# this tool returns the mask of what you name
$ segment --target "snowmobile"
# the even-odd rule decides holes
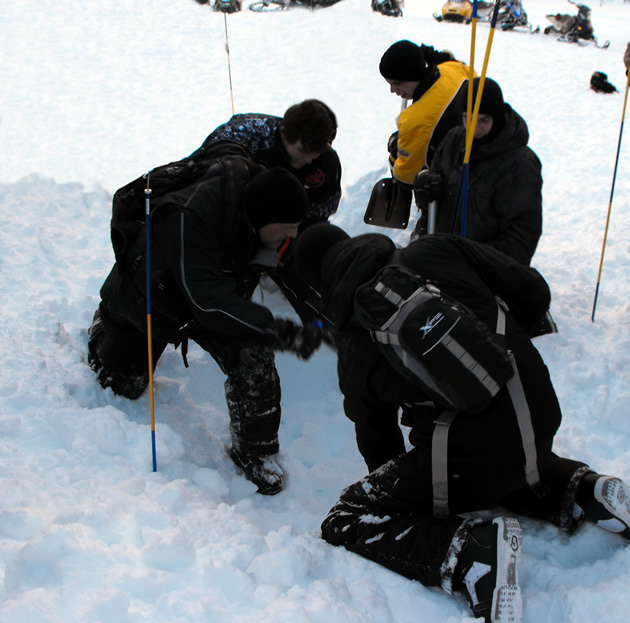
[[[577,3],[573,0],[567,0],[578,8],[578,15],[559,14],[549,14],[545,17],[552,23],[544,29],[544,34],[559,34],[558,40],[571,43],[588,42],[593,42],[596,47],[601,48],[608,48],[611,41],[606,41],[603,45],[599,45],[591,22],[591,8],[585,5]]]
[[[503,0],[498,10],[496,26],[503,31],[525,29],[533,34],[538,33],[540,29],[539,25],[534,29],[533,25],[528,20],[527,15],[522,6],[521,0]]]
[[[249,9],[255,12],[267,12],[283,10],[287,9],[291,7],[298,6],[314,9],[318,7],[327,7],[332,5],[340,0],[260,0],[249,5]]]
[[[372,0],[371,5],[372,10],[380,13],[386,16],[397,17],[402,17],[402,10],[401,5],[402,1],[396,0]]]
[[[472,20],[472,16],[473,6],[471,0],[449,0],[442,6],[441,15],[434,13],[433,16],[438,21],[444,21],[469,24]],[[481,21],[489,21],[493,6],[493,2],[479,1],[477,7],[477,18]]]
[[[241,0],[215,0],[213,4],[213,10],[228,13],[232,13],[241,11],[242,5]]]

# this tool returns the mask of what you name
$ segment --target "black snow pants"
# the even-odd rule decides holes
[[[441,519],[434,518],[430,471],[431,467],[422,457],[428,455],[417,447],[387,463],[343,491],[338,502],[329,512],[321,527],[323,539],[334,545],[342,545],[349,550],[427,586],[441,586],[447,593],[452,593],[452,580],[458,557],[469,530],[481,519],[471,519],[456,515]],[[584,476],[592,470],[582,463],[551,455],[539,464],[544,493],[535,493],[527,486],[505,498],[497,499],[497,505],[523,515],[549,521],[571,534],[582,519],[572,517],[578,487]]]
[[[273,350],[263,346],[246,346],[217,339],[199,330],[193,331],[190,338],[211,355],[226,376],[225,393],[230,421],[231,443],[242,454],[260,456],[275,454],[279,451],[278,433],[281,416],[281,390]],[[103,333],[98,349],[98,355],[104,369],[108,372],[135,377],[146,374],[148,363],[147,336],[130,323],[126,323],[118,317],[113,321],[101,305]],[[153,338],[152,351],[154,368],[169,342]],[[160,335],[159,328],[153,335]]]

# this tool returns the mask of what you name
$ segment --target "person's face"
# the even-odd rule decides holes
[[[319,152],[310,152],[303,147],[301,140],[292,143],[288,142],[283,136],[283,143],[290,160],[292,168],[298,169],[310,163],[322,154]]]
[[[474,139],[481,139],[488,135],[492,128],[493,124],[493,117],[489,115],[478,114],[477,121],[474,132]],[[467,115],[465,112],[462,116],[464,126],[467,127]]]
[[[287,238],[296,238],[298,231],[299,223],[290,224],[284,223],[270,223],[261,227],[259,231],[259,237],[264,246],[271,249],[276,250],[284,243]]]
[[[386,81],[390,86],[390,92],[391,92],[404,99],[412,99],[415,91],[420,83],[420,81],[403,81],[386,79]]]

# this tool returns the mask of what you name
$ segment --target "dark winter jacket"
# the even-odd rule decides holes
[[[489,143],[474,141],[469,160],[469,180],[466,237],[489,245],[509,255],[521,263],[529,265],[542,232],[542,187],[541,164],[535,153],[527,146],[529,135],[526,122],[506,103],[506,119],[504,129]],[[464,154],[466,129],[462,126],[451,130],[441,142],[431,163],[431,170],[440,172],[445,180],[443,191],[438,201],[436,232],[461,233],[461,213],[453,229]]]
[[[175,342],[183,337],[182,328],[194,321],[195,330],[211,336],[242,342],[266,344],[271,341],[273,316],[267,308],[250,300],[264,268],[254,258],[261,249],[258,235],[242,210],[242,192],[249,180],[263,170],[262,166],[241,157],[228,157],[210,169],[207,175],[196,183],[157,200],[152,210],[151,285],[152,322],[156,339]],[[127,270],[121,271],[114,267],[101,290],[102,304],[109,318],[128,321],[146,333],[146,288],[145,237],[143,233],[128,250]]]
[[[310,163],[298,169],[291,167],[290,159],[284,147],[279,131],[280,117],[262,114],[251,113],[234,115],[228,122],[216,128],[206,139],[198,151],[202,152],[209,143],[222,139],[229,139],[248,146],[257,161],[268,167],[280,166],[289,170],[302,182],[307,192],[311,204],[307,216],[308,220],[326,220],[337,211],[341,195],[341,165],[336,151],[331,148],[326,149],[321,155]]]
[[[341,334],[337,343],[339,384],[344,397],[344,412],[355,424],[359,449],[371,471],[406,451],[398,422],[398,410],[403,407],[403,424],[411,426],[410,442],[422,450],[422,454],[430,463],[432,435],[439,409],[417,404],[428,399],[422,391],[404,379],[387,362],[367,332],[353,320],[353,297],[357,288],[393,259],[394,245],[385,235],[369,234],[335,244],[325,255],[321,272],[328,277],[322,288],[322,299]],[[507,345],[514,353],[532,414],[540,465],[550,456],[553,437],[560,423],[560,410],[545,365],[528,337],[529,330],[547,309],[550,299],[549,288],[538,272],[521,265],[491,248],[457,236],[437,234],[421,238],[396,254],[396,260],[437,283],[443,291],[469,307],[490,327],[496,327],[497,309],[495,295],[500,296],[510,307],[506,331]],[[507,389],[503,388],[484,412],[474,415],[459,414],[451,427],[449,439],[449,485],[455,500],[480,508],[525,486],[524,454],[518,426]],[[457,503],[451,503],[452,511],[457,512]]]

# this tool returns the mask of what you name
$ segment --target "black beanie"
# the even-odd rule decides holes
[[[382,76],[386,79],[397,81],[421,81],[427,69],[426,62],[421,48],[412,42],[407,40],[401,40],[389,47],[382,57],[379,66],[379,70]]]
[[[481,101],[479,109],[479,115],[489,115],[493,117],[493,125],[490,133],[491,137],[496,136],[503,128],[505,124],[505,104],[501,88],[495,81],[490,78],[485,78]],[[473,105],[477,94],[479,86],[480,78],[475,78],[473,82]],[[464,92],[467,98],[467,88]]]
[[[321,285],[321,274],[323,259],[329,249],[338,242],[351,238],[345,231],[334,225],[325,222],[313,225],[309,227],[297,237],[294,253],[295,266],[302,279],[319,293]]]
[[[304,219],[309,205],[308,197],[304,188],[297,177],[284,168],[275,167],[265,170],[256,176],[245,186],[243,201],[244,211],[257,232],[265,225],[273,223],[299,223]]]

